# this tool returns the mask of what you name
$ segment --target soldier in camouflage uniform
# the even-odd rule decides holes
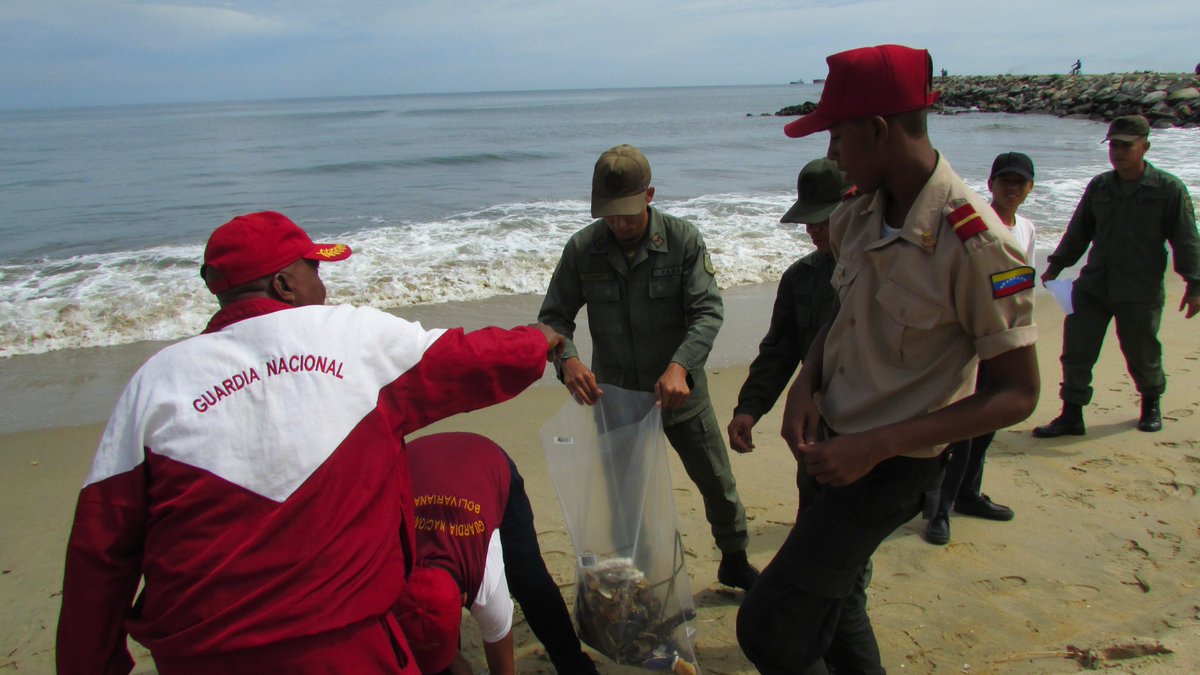
[[[1175,270],[1187,283],[1179,308],[1189,319],[1200,311],[1200,246],[1192,201],[1182,181],[1143,160],[1149,146],[1149,124],[1143,116],[1133,115],[1118,118],[1111,124],[1106,137],[1113,170],[1096,176],[1089,184],[1055,252],[1050,257],[1041,281],[1055,280],[1063,269],[1074,265],[1091,244],[1091,252],[1072,289],[1073,312],[1064,319],[1062,356],[1063,378],[1059,394],[1064,403],[1061,415],[1046,425],[1035,428],[1034,436],[1044,438],[1086,433],[1081,408],[1090,403],[1092,372],[1110,322],[1115,319],[1119,344],[1142,401],[1138,430],[1154,433],[1162,428],[1160,400],[1166,385],[1157,335],[1165,301],[1166,242],[1172,246]]]
[[[817,333],[833,316],[834,292],[830,282],[834,266],[829,243],[829,218],[837,206],[853,193],[853,185],[843,177],[835,162],[823,158],[808,162],[797,178],[798,199],[781,219],[781,223],[804,223],[816,249],[794,263],[785,271],[780,281],[768,332],[760,344],[758,355],[750,366],[748,376],[740,391],[732,419],[727,428],[731,447],[739,452],[749,452],[754,449],[752,429],[759,419],[771,409],[806,355]]]
[[[638,149],[625,144],[606,151],[594,166],[591,215],[599,219],[570,238],[554,273],[539,315],[568,338],[558,374],[577,402],[593,405],[601,394],[598,382],[633,390],[654,392],[663,413],[664,432],[702,494],[710,527],[722,556],[717,579],[725,585],[748,590],[759,573],[747,560],[748,527],[723,439],[710,401],[704,366],[723,319],[723,308],[709,255],[699,231],[690,222],[664,214],[649,205],[654,194],[649,163]],[[592,368],[583,364],[572,341],[577,313],[585,304],[593,345]]]

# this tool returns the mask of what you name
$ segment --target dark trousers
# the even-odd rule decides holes
[[[977,437],[951,444],[946,451],[945,473],[940,488],[936,515],[947,515],[957,500],[963,497],[978,498],[981,492],[983,468],[987,450],[996,435],[994,431]],[[977,372],[976,392],[987,385],[986,367],[981,362]]]
[[[1129,372],[1139,393],[1145,397],[1158,397],[1165,391],[1166,381],[1162,366],[1161,345],[1157,338],[1164,305],[1160,302],[1109,302],[1090,293],[1077,289],[1072,292],[1073,312],[1065,317],[1061,362],[1064,373],[1059,395],[1064,402],[1084,406],[1092,399],[1092,370],[1098,358],[1109,323],[1115,319],[1117,336]]]
[[[963,498],[979,497],[981,491],[983,468],[987,450],[995,436],[995,432],[990,432],[981,436],[951,444],[946,451],[947,458],[945,468],[945,473],[939,492],[937,515],[946,515],[958,499]]]
[[[841,487],[819,485],[810,479],[803,479],[800,516],[780,549],[746,596],[737,616],[737,638],[745,654],[763,675],[827,672],[827,665],[841,675],[856,673],[883,673],[877,644],[866,610],[867,566],[875,549],[889,534],[923,510],[927,494],[938,488],[941,460],[897,457],[882,462],[854,484]]]
[[[564,601],[542,558],[534,524],[533,512],[525,490],[523,478],[510,458],[511,476],[509,496],[499,529],[505,567],[505,574],[511,595],[520,606],[531,629],[545,648],[558,673],[575,675],[597,673],[595,665],[583,651]]]
[[[710,401],[700,413],[686,420],[664,427],[666,437],[677,453],[687,473],[702,495],[707,519],[718,548],[724,553],[746,551],[749,539],[748,527],[744,508],[738,493],[722,429],[719,425]]]

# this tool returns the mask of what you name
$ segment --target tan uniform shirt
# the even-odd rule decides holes
[[[861,195],[838,210],[831,220],[831,241],[837,263],[831,280],[841,306],[825,341],[822,388],[817,403],[826,422],[836,433],[855,433],[914,418],[941,408],[972,393],[977,362],[1035,342],[1036,334],[1032,316],[1033,270],[990,206],[963,183],[940,154],[936,168],[912,207],[899,233],[883,236],[885,197],[881,191]],[[938,445],[905,454],[912,457],[935,457],[943,449]]]

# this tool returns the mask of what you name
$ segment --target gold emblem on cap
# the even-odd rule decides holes
[[[342,255],[347,250],[347,246],[344,244],[337,244],[331,247],[319,248],[315,253],[325,258],[333,258]]]

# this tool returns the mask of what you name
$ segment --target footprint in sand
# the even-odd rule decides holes
[[[1082,603],[1086,603],[1100,596],[1101,592],[1099,588],[1094,586],[1083,584],[1063,584],[1061,596],[1067,596],[1062,598],[1063,604],[1070,606],[1076,606]]]
[[[1165,543],[1170,550],[1167,559],[1176,559],[1181,552],[1183,547],[1183,538],[1175,533],[1158,531],[1151,531],[1147,532],[1154,539]]]
[[[1193,410],[1188,408],[1181,409],[1175,409],[1168,412],[1163,416],[1172,421],[1178,421],[1181,419],[1189,417],[1193,414]],[[1195,406],[1200,404],[1192,404]]]
[[[1155,445],[1159,447],[1170,448],[1179,448],[1200,449],[1200,441],[1192,440],[1187,440],[1183,441],[1168,441],[1156,442]]]
[[[915,622],[921,620],[927,611],[923,606],[914,603],[902,602],[892,602],[871,606],[871,621],[877,625],[911,625]]]
[[[1028,582],[1025,578],[1018,576],[1011,575],[993,579],[982,579],[975,582],[976,585],[986,589],[991,593],[996,594],[1004,593],[1008,590],[1019,587],[1025,586]]]
[[[1130,540],[1125,543],[1124,549],[1137,554],[1144,559],[1148,560],[1151,558],[1150,553],[1135,540]]]

